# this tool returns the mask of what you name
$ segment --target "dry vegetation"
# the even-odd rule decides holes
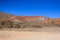
[[[27,29],[32,28],[38,28],[51,27],[60,27],[60,18],[57,18],[53,19],[41,16],[15,16],[13,15],[0,12],[0,29],[5,28],[22,28],[20,29],[25,28],[29,28]],[[12,18],[11,19],[11,17],[12,17]],[[40,17],[40,18],[39,19],[39,17]],[[26,19],[27,19],[27,20],[26,21]]]
[[[39,20],[39,17],[32,17],[34,16],[30,17],[24,16],[19,16],[19,17],[8,14],[3,14],[5,13],[0,12],[0,40],[60,40],[60,18],[58,19],[52,19],[48,18],[48,21],[45,17],[43,18],[42,19],[40,15],[41,20],[40,18]],[[25,21],[27,17],[28,20],[26,21]],[[33,19],[32,21],[29,20]],[[9,17],[13,16],[12,17],[12,18]],[[36,19],[36,20],[35,21],[35,19]],[[44,19],[45,19],[45,20],[44,21]],[[23,20],[23,21],[22,22],[22,20]]]

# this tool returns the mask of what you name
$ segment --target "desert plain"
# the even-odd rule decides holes
[[[60,40],[60,27],[46,27],[48,28],[44,27],[46,28],[40,28],[28,30],[24,29],[23,30],[19,29],[14,29],[16,30],[10,29],[6,29],[0,30],[0,40]]]

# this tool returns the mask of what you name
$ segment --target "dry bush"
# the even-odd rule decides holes
[[[1,21],[0,27],[1,26],[3,26],[3,28],[12,28],[13,26],[12,27],[12,22],[8,20],[5,20]]]

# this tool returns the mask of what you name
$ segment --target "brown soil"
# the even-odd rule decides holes
[[[1,30],[0,33],[0,40],[60,40],[60,28],[58,27],[49,27],[51,28],[46,28],[40,29],[39,33],[38,31],[18,31],[12,30],[8,30],[4,29],[6,30]],[[36,30],[37,30],[37,29],[36,28]],[[38,30],[39,30],[39,29],[38,28]]]

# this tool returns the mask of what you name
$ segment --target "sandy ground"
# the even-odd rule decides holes
[[[60,28],[58,29],[56,28],[56,30],[55,29],[50,31],[50,29],[49,30],[50,32],[46,31],[37,32],[35,31],[33,32],[31,31],[30,33],[29,31],[13,31],[13,30],[12,31],[9,30],[7,31],[7,30],[2,30],[2,31],[0,31],[0,40],[60,40],[60,31],[58,31],[58,30],[60,30]],[[51,32],[51,31],[54,31],[54,32]],[[45,30],[47,30],[46,28]],[[53,29],[53,28],[52,28]],[[56,31],[57,30],[57,31]],[[58,31],[58,32],[57,31]]]

